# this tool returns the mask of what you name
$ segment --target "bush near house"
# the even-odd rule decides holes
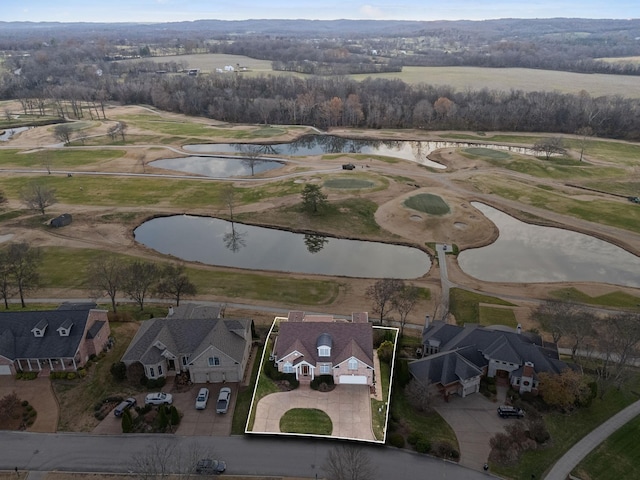
[[[310,387],[315,390],[323,392],[327,392],[333,390],[335,387],[334,383],[334,379],[332,375],[319,375],[313,379],[310,383]]]

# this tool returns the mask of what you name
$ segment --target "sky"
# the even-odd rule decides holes
[[[320,20],[343,19],[411,20],[477,20],[503,18],[543,18],[562,17],[623,19],[640,18],[640,0],[423,0],[385,0],[381,1],[335,0],[0,0],[0,21],[113,22],[167,22],[206,19],[234,20],[257,19],[313,19]]]

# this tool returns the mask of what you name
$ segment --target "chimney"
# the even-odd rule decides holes
[[[522,329],[521,324],[518,324],[516,329],[516,333],[519,334],[523,333],[522,332]]]
[[[174,312],[174,310],[173,306],[170,306],[168,312],[168,317],[173,316]]]
[[[425,329],[429,328],[430,326],[430,315],[426,314],[428,315],[425,315]]]

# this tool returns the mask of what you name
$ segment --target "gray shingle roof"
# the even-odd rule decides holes
[[[0,354],[10,360],[32,358],[69,358],[75,356],[83,336],[90,309],[96,304],[85,304],[84,310],[79,308],[64,310],[7,312],[0,312]],[[35,337],[32,331],[36,325],[48,325],[43,337]],[[69,336],[61,336],[57,330],[63,325],[68,325],[70,321],[72,324]]]
[[[240,363],[243,358],[246,342],[238,332],[241,328],[250,342],[251,323],[249,319],[226,320],[215,318],[177,318],[175,314],[168,318],[156,318],[143,322],[130,344],[122,359],[126,362],[158,363],[164,350],[155,346],[156,342],[161,342],[168,351],[176,356],[188,355],[192,361],[211,346],[216,347],[234,360]]]
[[[440,383],[443,385],[448,385],[457,381],[465,380],[482,375],[482,370],[470,362],[461,355],[455,351],[447,351],[424,358],[410,363],[409,368],[410,372],[415,378],[424,383],[430,380],[434,383]]]

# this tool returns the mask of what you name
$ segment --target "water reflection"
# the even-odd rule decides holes
[[[163,159],[157,160],[149,163],[149,165],[160,168],[216,178],[226,178],[230,177],[254,175],[274,169],[282,167],[284,163],[273,160],[247,159],[240,159],[233,157],[190,156],[181,158]]]
[[[289,156],[300,156],[330,154],[362,154],[387,156],[411,161],[437,169],[446,169],[444,165],[429,160],[427,156],[438,149],[447,148],[460,148],[479,147],[530,155],[535,155],[531,149],[515,146],[462,142],[440,141],[403,141],[352,139],[330,135],[306,135],[293,142],[276,144],[200,144],[186,145],[182,147],[187,151],[195,153],[217,153],[224,154],[235,153],[259,155],[255,151],[260,151],[260,155]]]
[[[218,219],[182,215],[157,218],[148,221],[136,228],[134,234],[137,241],[159,252],[185,260],[201,262],[206,264],[255,270],[266,270],[352,277],[377,278],[393,277],[407,279],[421,277],[429,271],[431,264],[430,257],[419,249],[376,242],[357,241],[333,238],[329,240],[317,235],[306,235],[272,229],[228,222]]]
[[[304,243],[309,253],[317,253],[323,249],[329,240],[326,236],[324,236],[317,234],[304,234]]]
[[[225,245],[227,249],[231,250],[233,253],[237,253],[241,248],[246,246],[246,239],[247,231],[241,231],[236,229],[235,223],[232,221],[229,222],[231,227],[231,231],[224,234],[223,239]]]
[[[614,284],[633,287],[640,287],[640,258],[612,244],[590,236],[562,229],[529,225],[491,207],[478,203],[472,204],[498,227],[500,233],[495,243],[485,247],[463,251],[458,258],[459,264],[463,271],[479,279],[488,281],[518,283],[588,281]]]

